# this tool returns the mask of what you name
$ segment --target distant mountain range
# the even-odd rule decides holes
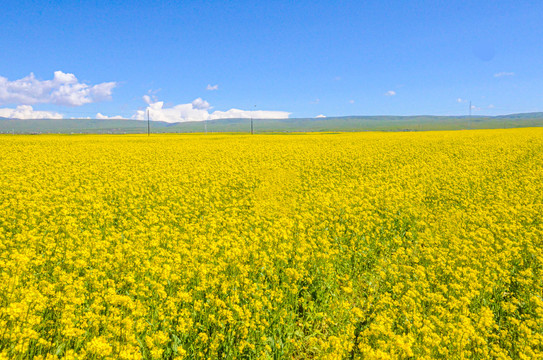
[[[411,116],[357,116],[313,118],[269,119],[254,119],[254,128],[256,133],[334,131],[418,131],[441,130],[480,129],[526,127],[536,127],[543,126],[543,112],[492,116],[433,116],[429,115]],[[131,120],[68,119],[51,119],[25,120],[0,118],[0,133],[33,134],[56,133],[68,134],[75,133],[147,133],[147,121]],[[216,120],[173,123],[155,121],[150,122],[151,133],[200,133],[205,132],[205,127],[209,133],[224,132],[250,132],[250,119],[220,119]]]

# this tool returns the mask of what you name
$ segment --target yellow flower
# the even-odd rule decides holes
[[[1,359],[132,359],[189,358],[313,358],[317,359],[370,358],[538,358],[542,357],[543,284],[541,279],[543,224],[540,217],[543,212],[543,128],[527,129],[401,133],[361,133],[246,136],[242,135],[70,136],[0,136],[0,295]]]
[[[112,352],[112,348],[111,346],[105,338],[101,337],[95,337],[88,343],[87,347],[87,351],[92,354],[105,357],[110,355]]]

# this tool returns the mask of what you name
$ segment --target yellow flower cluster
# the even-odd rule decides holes
[[[543,358],[543,128],[454,132],[255,135],[0,136],[0,359],[268,359],[347,358],[382,359],[485,358],[506,359]]]

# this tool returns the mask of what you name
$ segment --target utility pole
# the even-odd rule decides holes
[[[472,103],[470,100],[469,105],[469,111],[468,124],[468,128],[471,129],[471,119],[472,107]]]
[[[147,109],[147,124],[148,136],[150,136],[150,118],[149,109]]]
[[[250,118],[251,122],[251,135],[255,134],[254,133],[253,122],[253,112],[251,112],[251,120]]]
[[[251,112],[251,135],[255,134],[254,133],[254,131],[253,120],[254,112]],[[254,105],[254,108],[256,112],[256,105]]]

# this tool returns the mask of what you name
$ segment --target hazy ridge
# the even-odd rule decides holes
[[[543,126],[543,112],[491,116],[436,116],[428,115],[406,116],[353,116],[318,118],[264,119],[254,119],[255,133],[281,132],[347,131],[418,131],[441,130],[482,129],[524,127],[536,127]],[[68,119],[37,119],[28,120],[0,118],[0,133],[34,134],[51,133],[60,133],[65,134],[80,133],[147,133],[147,121],[131,120]],[[176,123],[156,121],[150,123],[152,133],[203,133],[207,124],[207,132],[250,132],[250,119],[218,119],[205,122],[199,121]]]

